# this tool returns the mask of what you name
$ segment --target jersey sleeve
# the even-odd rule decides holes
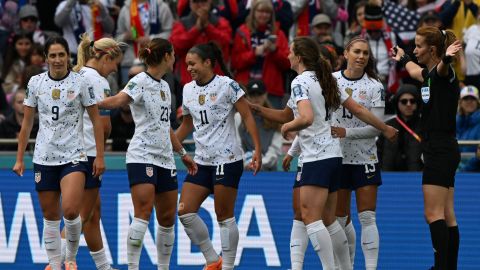
[[[137,80],[131,79],[122,91],[123,92],[127,94],[132,100],[132,103],[136,103],[141,99],[143,95],[143,91],[142,87],[139,87]]]
[[[371,107],[375,108],[376,107],[385,107],[385,100],[384,89],[382,84],[376,81],[374,89],[372,89],[372,96],[371,103]]]
[[[35,76],[33,78],[29,80],[28,85],[26,89],[26,96],[23,103],[25,106],[32,107],[37,107],[37,92],[36,94],[37,88],[36,90],[38,83]]]
[[[238,83],[237,82],[232,80],[229,84],[228,89],[227,96],[228,94],[228,100],[233,104],[235,104],[241,97],[245,95],[245,93]]]
[[[183,89],[183,101],[181,106],[182,108],[182,114],[183,116],[191,114],[189,109],[185,104],[186,99],[187,101],[188,95],[188,94],[190,90],[188,86],[190,85],[188,84],[186,84]]]
[[[111,90],[107,81],[105,80],[102,84],[101,86],[97,86],[97,90],[96,93],[98,93],[97,100],[97,102],[101,101],[106,98],[111,96]],[[109,116],[110,114],[110,110],[106,109],[101,109],[100,111],[100,115],[103,116]]]
[[[84,107],[88,107],[96,104],[97,103],[96,98],[94,87],[93,85],[89,83],[84,80],[80,90],[81,92],[80,99],[81,97],[81,102]]]
[[[309,95],[309,91],[308,88],[303,85],[299,83],[294,84],[293,82],[292,85],[292,100],[295,104],[302,100],[308,100],[310,99]]]

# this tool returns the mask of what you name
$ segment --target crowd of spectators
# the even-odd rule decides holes
[[[451,29],[464,44],[464,52],[454,63],[456,73],[461,82],[462,89],[457,122],[457,135],[459,139],[480,140],[480,126],[478,89],[480,85],[480,29],[479,0],[230,0],[51,0],[48,5],[36,0],[0,0],[0,138],[16,138],[22,119],[21,103],[29,77],[45,71],[45,62],[42,45],[49,36],[62,35],[68,42],[74,63],[80,34],[86,32],[94,38],[113,37],[127,44],[118,73],[108,79],[114,93],[123,87],[132,75],[142,71],[142,65],[137,58],[139,48],[155,37],[167,38],[173,43],[177,59],[174,72],[166,78],[172,90],[172,127],[176,127],[181,119],[182,86],[191,80],[185,64],[186,53],[193,45],[214,40],[222,49],[224,58],[239,83],[246,87],[249,99],[268,104],[274,108],[283,108],[290,92],[290,83],[295,75],[289,70],[288,43],[297,35],[310,35],[318,42],[324,56],[329,59],[335,71],[344,66],[343,47],[352,37],[360,35],[369,41],[378,74],[384,84],[387,115],[396,116],[388,122],[399,129],[400,135],[397,143],[390,143],[379,137],[379,150],[384,170],[421,170],[422,166],[419,141],[398,122],[397,117],[415,133],[422,134],[418,121],[418,110],[422,103],[418,95],[418,87],[391,58],[391,48],[397,44],[413,57],[415,31],[419,26],[430,25],[443,29]],[[112,150],[124,150],[134,127],[128,107],[112,112]],[[265,134],[268,142],[264,150],[270,153],[270,145],[278,142],[278,127],[257,118],[260,126],[266,127]],[[460,169],[480,170],[478,154]],[[461,149],[466,152],[480,152],[475,145]],[[245,152],[249,151],[248,142],[244,142]],[[1,150],[9,147],[0,145]]]

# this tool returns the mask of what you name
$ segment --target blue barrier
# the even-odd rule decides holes
[[[290,269],[289,240],[292,221],[291,198],[291,190],[294,173],[261,173],[256,176],[246,173],[242,179],[235,213],[241,237],[237,255],[239,264],[236,269]],[[384,173],[383,178],[384,184],[380,189],[377,216],[381,242],[380,249],[379,269],[425,269],[433,263],[432,250],[428,227],[423,220],[423,201],[421,191],[421,176],[415,173]],[[23,178],[15,177],[10,170],[0,170],[0,269],[43,269],[47,259],[41,240],[43,223],[31,171],[27,171]],[[102,227],[106,237],[104,241],[108,256],[119,269],[126,269],[126,236],[133,209],[131,202],[125,171],[110,171],[105,174],[101,191],[102,203]],[[478,224],[480,224],[480,186],[478,174],[458,174],[456,184],[456,213],[460,225],[461,241],[459,260],[459,269],[479,269],[480,261],[479,251],[480,235]],[[171,262],[171,269],[200,269],[203,262],[203,257],[197,248],[193,248],[181,225],[177,219],[176,230],[176,240]],[[141,260],[141,269],[155,269],[156,253],[154,240],[156,227],[153,215],[145,240]],[[214,222],[213,199],[208,198],[200,213],[206,222],[213,237],[214,247],[220,248],[219,226]],[[94,265],[83,240],[77,257],[79,269],[94,269]],[[355,261],[355,269],[364,269],[363,257],[359,241],[360,228],[353,204],[352,208],[357,234],[357,253]],[[307,252],[304,269],[321,269],[320,262],[310,246]],[[180,171],[179,178],[181,185],[185,173]]]

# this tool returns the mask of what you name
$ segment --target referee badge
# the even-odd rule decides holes
[[[52,99],[54,100],[58,100],[60,97],[60,89],[52,89]]]
[[[35,172],[35,182],[38,183],[41,181],[41,172]]]
[[[161,90],[160,92],[161,98],[164,102],[166,100],[166,96],[164,91]]]
[[[203,94],[199,95],[198,100],[198,101],[200,105],[204,105],[205,103],[205,96],[206,95]]]
[[[146,174],[148,177],[152,177],[153,175],[153,167],[146,167]]]
[[[422,99],[424,103],[428,103],[430,98],[430,88],[428,87],[422,87],[421,90]]]

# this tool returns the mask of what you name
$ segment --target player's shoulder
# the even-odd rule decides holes
[[[335,79],[340,80],[338,79],[342,79],[343,75],[342,76],[342,71],[335,71],[337,72],[333,72],[332,75]]]
[[[38,83],[44,80],[49,80],[48,71],[45,72],[41,73],[37,75],[32,76],[29,81],[29,84],[32,84],[34,86]]]

